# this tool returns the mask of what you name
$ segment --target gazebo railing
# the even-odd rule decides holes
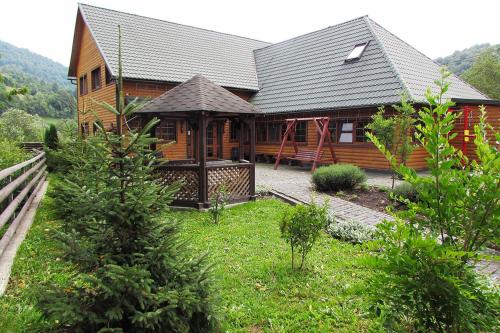
[[[206,197],[210,199],[223,185],[228,193],[228,198],[229,202],[237,202],[249,200],[252,196],[252,179],[254,167],[254,163],[222,162],[208,162],[206,166],[205,184],[200,184],[200,169],[199,164],[179,164],[170,162],[157,167],[157,172],[161,175],[162,181],[166,186],[177,181],[182,181],[183,185],[175,195],[173,204],[181,206],[199,206],[200,200],[199,195],[200,187],[207,193]]]

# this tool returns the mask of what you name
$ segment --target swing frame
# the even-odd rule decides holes
[[[333,143],[331,138],[331,134],[328,128],[330,119],[327,117],[313,117],[311,118],[291,118],[285,120],[287,125],[276,159],[274,169],[276,170],[280,163],[281,159],[297,160],[303,162],[313,162],[311,171],[315,171],[318,163],[322,163],[321,159],[323,150],[323,145],[326,138],[331,156],[334,163],[337,163],[337,159],[333,147]],[[309,150],[304,150],[300,151],[295,138],[296,127],[299,121],[313,121],[320,136],[317,148],[313,151]],[[284,148],[289,140],[294,149],[295,153],[294,157],[284,157],[283,152]]]

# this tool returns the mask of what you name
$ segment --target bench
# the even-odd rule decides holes
[[[287,159],[292,160],[294,160],[304,162],[313,162],[316,160],[320,161],[321,160],[323,156],[323,151],[321,150],[318,155],[317,152],[312,150],[299,150],[295,156],[291,157],[287,157]]]

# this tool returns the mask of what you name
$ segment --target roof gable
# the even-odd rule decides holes
[[[252,105],[231,92],[217,85],[201,75],[195,75],[194,77],[164,93],[147,104],[138,112],[146,113],[169,112],[180,112],[201,111],[231,113],[254,113],[258,110]]]
[[[118,73],[118,24],[122,30],[122,43],[123,77],[131,79],[140,79],[173,82],[183,82],[197,73],[201,73],[219,85],[239,89],[257,90],[258,86],[253,53],[254,49],[269,45],[269,43],[232,35],[121,12],[87,5],[79,4],[79,11],[90,30],[109,68],[114,75]]]

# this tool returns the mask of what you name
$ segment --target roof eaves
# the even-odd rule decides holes
[[[368,28],[374,39],[380,47],[384,56],[384,57],[388,63],[397,79],[400,83],[403,91],[407,91],[406,92],[411,100],[415,100],[415,99],[403,78],[400,76],[394,64],[390,58],[386,50],[384,45],[378,37],[371,24],[369,16],[365,16],[363,17],[368,27]]]
[[[81,3],[78,3],[78,7],[82,16],[82,18],[85,24],[88,28],[93,39],[100,53],[104,60],[106,66],[110,72],[111,76],[113,77],[117,76],[113,73],[113,70],[106,56],[101,47],[97,38],[96,38],[91,26],[88,21],[86,17],[85,12],[82,5],[85,5]]]

